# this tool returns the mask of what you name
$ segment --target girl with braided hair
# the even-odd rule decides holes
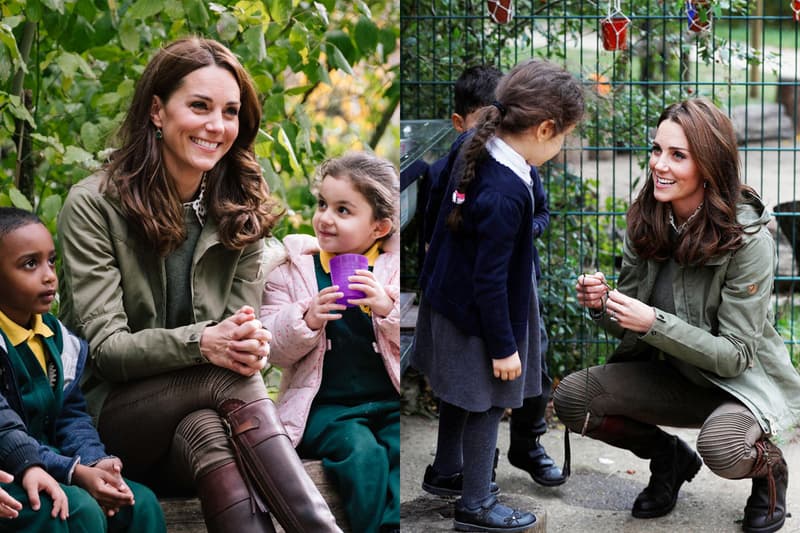
[[[498,487],[490,482],[499,421],[506,407],[520,407],[524,397],[541,393],[538,302],[533,271],[533,201],[531,169],[553,158],[583,115],[584,101],[580,82],[560,67],[540,60],[527,60],[517,65],[498,82],[494,102],[482,110],[473,135],[463,143],[454,164],[446,195],[433,231],[420,282],[423,291],[411,364],[425,374],[441,403],[436,457],[425,476],[427,484],[459,488],[460,499],[455,502],[454,527],[462,531],[523,531],[536,521],[534,514],[512,509],[497,502]]]

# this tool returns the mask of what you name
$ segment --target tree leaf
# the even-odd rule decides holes
[[[9,191],[9,195],[12,205],[15,207],[29,211],[33,211],[33,207],[29,201],[24,195],[21,191],[20,191],[15,187],[13,185]]]
[[[42,4],[49,9],[63,15],[64,13],[64,4],[63,0],[42,0]]]
[[[349,64],[355,63],[358,55],[357,51],[349,35],[340,30],[335,30],[328,32],[325,36],[325,41],[328,43],[332,43],[344,56]]]
[[[191,24],[200,28],[205,28],[208,24],[209,20],[209,16],[204,3],[200,0],[183,0],[183,6],[187,16]]]
[[[278,142],[288,153],[292,170],[296,174],[301,174],[302,170],[296,155],[295,150],[286,132],[282,126],[278,126]]]
[[[139,48],[140,36],[134,20],[127,16],[124,17],[119,30],[119,35],[120,41],[124,49],[135,53]]]
[[[335,45],[328,43],[327,47],[330,63],[332,67],[342,70],[352,76],[354,73],[350,64],[342,52]]]
[[[70,145],[66,147],[64,155],[64,164],[77,164],[89,167],[95,166],[96,162],[92,154],[75,145]]]
[[[323,3],[319,2],[314,2],[314,5],[323,21],[326,26],[329,24],[328,9]]]
[[[52,194],[44,199],[39,206],[40,216],[44,221],[51,221],[56,219],[62,205],[62,200],[60,196],[55,194]]]
[[[224,12],[220,16],[216,26],[220,38],[227,41],[230,41],[234,39],[238,33],[239,24],[237,18],[232,14],[228,12]]]
[[[360,51],[365,55],[373,53],[379,41],[379,32],[377,27],[373,21],[363,16],[360,16],[356,24],[354,30],[354,39]]]
[[[93,153],[99,151],[102,147],[100,128],[95,124],[91,122],[86,122],[81,126],[80,133],[83,146],[89,151]]]
[[[128,11],[126,15],[136,19],[146,19],[160,13],[164,6],[164,0],[137,0]]]
[[[292,10],[292,4],[291,0],[267,0],[266,3],[269,14],[272,20],[281,24],[285,24],[290,18]]]

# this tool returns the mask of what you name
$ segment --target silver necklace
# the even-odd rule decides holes
[[[680,226],[676,226],[671,206],[672,205],[668,206],[669,222],[672,228],[679,234],[683,232],[687,226],[695,217],[700,211],[704,204],[704,202],[701,202],[692,214]]]

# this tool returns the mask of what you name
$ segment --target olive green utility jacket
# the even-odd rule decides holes
[[[90,343],[90,360],[83,386],[91,413],[97,418],[105,398],[115,383],[122,383],[208,362],[200,354],[199,342],[203,329],[228,317],[243,305],[249,305],[258,310],[267,273],[266,248],[262,239],[240,250],[229,250],[219,242],[215,221],[209,218],[205,223],[195,249],[191,270],[192,306],[195,323],[166,330],[166,276],[165,259],[140,238],[124,217],[119,203],[98,191],[103,174],[96,174],[83,180],[71,188],[59,217],[58,230],[62,259],[60,318],[71,329]]]
[[[710,382],[736,397],[756,416],[766,434],[773,434],[800,423],[800,376],[791,363],[787,348],[774,326],[772,294],[777,261],[775,242],[766,225],[771,216],[759,198],[748,194],[737,208],[737,220],[745,228],[744,245],[734,252],[722,254],[702,266],[678,267],[673,286],[675,315],[656,309],[656,319],[650,330],[643,334],[625,330],[605,316],[598,319],[602,326],[622,340],[611,358],[612,362],[651,357],[660,351],[697,367]],[[661,263],[639,258],[626,240],[617,290],[646,303],[650,301]]]

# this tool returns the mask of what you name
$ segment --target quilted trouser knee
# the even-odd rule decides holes
[[[650,458],[668,444],[668,435],[657,426],[640,422],[626,416],[614,415],[598,415],[592,411],[593,401],[606,392],[598,381],[587,368],[566,376],[560,383],[553,396],[555,411],[562,423],[573,432],[603,441],[613,446],[629,450],[641,458]]]
[[[201,409],[186,416],[178,425],[173,441],[173,445],[170,454],[175,461],[188,466],[188,471],[192,473],[195,481],[211,471],[227,463],[235,461],[234,451],[230,443],[226,427],[219,413],[211,409]]]
[[[561,380],[553,395],[554,409],[560,421],[572,432],[582,434],[589,429],[588,424],[592,424],[595,428],[599,421],[597,417],[586,419],[592,399],[603,392],[602,388],[595,378],[590,374],[588,369],[583,369],[567,376]]]
[[[703,425],[697,439],[697,449],[707,467],[721,477],[729,479],[740,479],[747,476],[754,466],[757,455],[755,443],[762,437],[763,433],[757,420],[744,405],[730,402],[721,406],[710,415]]]

